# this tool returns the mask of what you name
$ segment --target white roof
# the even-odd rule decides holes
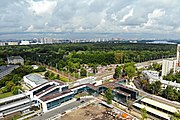
[[[170,81],[164,80],[159,81],[163,84],[168,85],[175,87],[180,88],[180,83],[178,83]]]
[[[44,79],[40,76],[36,74],[28,74],[30,75],[26,75],[25,77],[32,82],[33,82],[37,85],[43,84],[44,83],[49,81],[45,79]]]
[[[31,101],[27,98],[25,99],[14,102],[4,105],[3,104],[0,108],[0,111],[8,109],[14,107],[24,104],[29,102]]]
[[[144,108],[149,112],[161,117],[166,119],[170,120],[169,114],[167,114],[165,113],[150,107],[137,103],[134,103],[133,105],[141,109]]]
[[[15,95],[1,99],[0,98],[0,103],[2,103],[13,100],[21,98],[27,96],[25,94],[27,93],[24,94],[21,94]]]
[[[163,109],[172,113],[178,112],[176,111],[178,110],[174,107],[168,105],[154,100],[147,98],[143,98],[141,101],[145,103],[148,103],[149,104],[157,107]]]
[[[180,83],[178,83],[166,80],[163,80],[156,76],[155,76],[148,71],[146,70],[142,72],[145,73],[151,78],[155,80],[159,80],[162,84],[168,85],[178,88],[180,88]]]

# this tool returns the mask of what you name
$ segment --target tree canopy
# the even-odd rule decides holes
[[[110,103],[111,105],[113,97],[112,90],[110,89],[108,89],[105,91],[105,95],[106,101],[109,105]]]

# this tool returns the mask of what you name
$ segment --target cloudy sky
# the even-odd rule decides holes
[[[169,35],[176,36],[180,37],[180,0],[0,0],[0,32],[81,32],[120,33],[152,34]]]

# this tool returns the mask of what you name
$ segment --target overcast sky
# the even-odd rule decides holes
[[[180,0],[0,0],[0,32],[97,32],[124,33],[138,33],[142,34],[144,33],[157,34],[169,34],[173,35],[178,36],[180,35]]]

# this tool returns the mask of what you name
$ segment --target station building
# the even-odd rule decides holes
[[[57,80],[52,81],[44,82],[44,83],[40,85],[35,87],[29,91],[27,92],[30,94],[30,98],[37,104],[35,105],[42,109],[43,112],[46,112],[51,109],[62,104],[64,102],[68,100],[73,98],[74,94],[73,92],[69,90],[68,85],[68,84],[61,82]]]
[[[16,103],[19,103],[17,105],[24,106],[24,105],[29,108],[30,108],[30,104],[31,102],[31,106],[37,106],[45,113],[61,105],[61,104],[74,98],[74,96],[78,94],[83,92],[87,92],[92,95],[96,96],[100,94],[104,94],[104,93],[108,88],[112,89],[113,94],[114,96],[114,100],[120,103],[125,103],[130,99],[136,99],[138,92],[134,92],[135,90],[125,87],[121,84],[119,84],[119,81],[111,82],[112,83],[103,84],[99,86],[95,86],[92,84],[84,84],[76,86],[72,88],[69,88],[68,84],[60,81],[58,80],[49,81],[38,77],[35,75],[31,74],[29,75],[24,77],[24,79],[26,83],[27,84],[33,88],[25,93],[26,95],[21,101],[17,101],[16,102],[16,98],[8,98],[14,101],[11,103],[15,105]],[[12,105],[8,103],[7,103],[4,103],[8,106]],[[32,81],[32,79],[37,79],[36,81]],[[42,80],[41,82],[39,81]]]

